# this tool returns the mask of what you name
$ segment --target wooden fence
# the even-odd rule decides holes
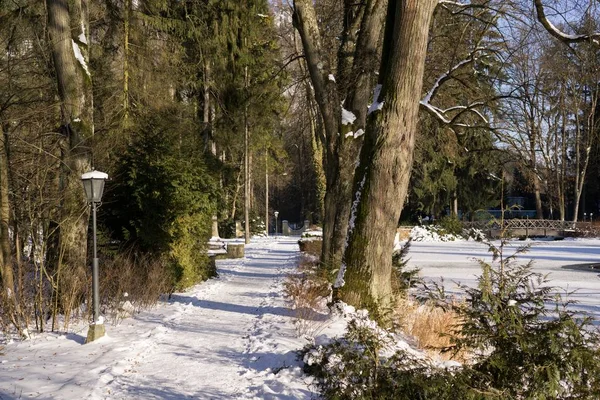
[[[486,221],[463,222],[465,229],[474,228],[489,232],[494,231],[507,231],[524,235],[564,235],[570,232],[585,232],[593,230],[592,222],[579,222],[541,219],[493,219]]]

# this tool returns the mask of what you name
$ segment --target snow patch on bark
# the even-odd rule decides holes
[[[369,107],[368,111],[368,115],[383,108],[384,102],[379,102],[379,96],[381,92],[382,86],[381,84],[377,84],[374,90],[373,101],[373,102]]]
[[[342,124],[345,125],[353,124],[356,119],[357,118],[355,114],[350,111],[346,110],[347,109],[342,108]]]
[[[355,226],[356,214],[359,206],[363,188],[366,181],[366,173],[365,173],[357,191],[355,195],[355,199],[352,205],[349,221],[348,230],[346,241],[344,246],[344,250],[346,250],[348,246],[348,238],[354,230]],[[336,280],[333,286],[335,288],[339,288],[344,286],[345,282],[344,278],[346,269],[346,264],[342,261],[340,268],[337,275]]]
[[[81,50],[78,45],[73,39],[72,42],[74,54],[76,58],[83,68],[88,76],[91,76],[88,66],[82,53]]]
[[[82,32],[79,36],[78,39],[80,42],[81,43],[87,45],[87,40],[85,32],[85,26],[82,20],[81,26]]]
[[[360,129],[355,132],[351,131],[345,134],[345,137],[348,138],[353,138],[355,139],[363,135],[364,134],[364,130],[362,129]]]

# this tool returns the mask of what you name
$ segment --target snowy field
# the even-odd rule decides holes
[[[558,292],[562,294],[573,292],[569,298],[578,301],[576,308],[591,313],[596,319],[600,319],[600,268],[595,270],[589,269],[589,264],[600,264],[600,239],[584,239],[568,240],[560,241],[514,241],[503,251],[506,256],[512,255],[517,247],[530,243],[531,249],[518,257],[524,264],[533,259],[533,271],[548,275],[550,285],[556,287]],[[477,276],[481,273],[480,265],[474,260],[481,259],[491,261],[491,256],[486,245],[471,241],[457,241],[453,242],[413,242],[408,257],[410,258],[408,266],[421,268],[421,276],[426,280],[434,280],[439,282],[440,278],[444,278],[444,285],[452,291],[457,287],[453,282],[460,282],[469,286],[476,285]],[[497,246],[500,242],[494,242]]]
[[[282,295],[282,285],[287,273],[293,272],[298,256],[297,238],[257,238],[247,247],[245,259],[217,261],[219,278],[198,285],[186,292],[173,295],[169,301],[159,303],[157,307],[124,320],[118,325],[107,325],[107,336],[91,344],[83,344],[88,327],[83,324],[70,333],[48,333],[36,335],[30,340],[10,343],[0,350],[0,399],[260,399],[310,399],[316,397],[310,387],[311,379],[303,374],[295,352],[309,342],[296,331],[293,314]],[[523,256],[523,262],[534,258],[536,272],[549,273],[553,285],[563,292],[577,290],[573,297],[581,302],[578,307],[600,317],[600,279],[597,272],[574,270],[564,267],[598,262],[600,258],[600,239],[534,243],[532,250]],[[414,242],[409,255],[409,265],[420,267],[424,278],[430,280],[444,277],[447,286],[451,287],[454,280],[473,285],[480,270],[474,258],[490,259],[486,246],[476,242],[457,241],[441,243]],[[346,317],[338,315],[327,321],[317,318],[313,325],[318,342],[343,333]],[[524,242],[515,242],[510,246],[518,246]]]

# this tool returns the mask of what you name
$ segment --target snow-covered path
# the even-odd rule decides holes
[[[298,252],[297,241],[290,239],[260,239],[246,248],[245,259],[218,261],[219,278],[199,285],[187,292],[173,295],[170,301],[123,321],[117,326],[107,325],[107,336],[91,344],[83,345],[85,330],[78,334],[63,335],[45,334],[28,341],[8,345],[0,359],[0,398],[110,399],[247,399],[252,398],[309,399],[312,395],[296,360],[295,350],[302,344],[297,337],[290,312],[282,296],[282,281],[294,267]]]

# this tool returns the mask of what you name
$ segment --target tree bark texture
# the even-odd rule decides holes
[[[86,202],[80,179],[81,175],[91,169],[90,151],[93,134],[93,110],[91,77],[88,65],[88,47],[89,39],[88,0],[47,0],[48,20],[48,28],[61,105],[61,133],[65,135],[65,143],[62,156],[64,168],[61,173],[60,181],[61,191],[63,195],[59,239],[60,255],[58,259],[59,269],[65,273],[63,281],[65,285],[64,292],[73,295],[84,286],[87,245],[87,235],[89,216],[89,208]]]
[[[130,29],[130,19],[132,8],[132,0],[126,0],[124,4],[124,35],[123,42],[124,40],[123,57],[123,128],[127,129],[129,126],[129,115],[130,111],[129,90],[129,51]]]
[[[249,130],[247,112],[247,108],[244,112],[244,209],[245,231],[245,244],[250,244],[250,222],[249,218],[250,206],[250,165]],[[246,65],[244,72],[246,88],[248,84],[248,69]]]
[[[334,269],[339,267],[345,247],[354,173],[362,141],[362,135],[350,136],[350,132],[364,131],[368,104],[371,98],[372,86],[377,64],[378,46],[385,14],[387,0],[371,0],[361,5],[350,1],[344,1],[344,26],[341,43],[338,52],[337,76],[334,76],[331,66],[326,65],[315,11],[311,1],[295,0],[295,24],[302,40],[306,61],[326,133],[325,138],[325,174],[327,188],[324,203],[324,219],[323,248],[321,262],[325,267]],[[356,118],[353,122],[344,121],[342,117],[343,108],[353,113]],[[344,99],[343,107],[340,99]]]
[[[338,96],[335,82],[329,79],[331,68],[326,62],[327,58],[323,56],[322,41],[312,0],[294,0],[294,24],[299,33],[302,43],[307,67],[312,84],[316,102],[320,112],[325,132],[324,143],[325,154],[324,159],[324,165],[326,188],[324,203],[323,237],[323,251],[321,261],[323,265],[330,267],[331,245],[334,232],[335,219],[337,204],[335,195],[332,189],[336,181],[335,148],[336,137],[339,132],[339,106],[340,102]]]
[[[392,299],[391,279],[393,242],[397,224],[406,196],[412,166],[415,134],[418,118],[419,101],[421,94],[428,35],[430,23],[437,0],[406,0],[390,3],[387,22],[386,33],[384,44],[384,57],[388,51],[389,57],[382,58],[382,90],[380,98],[384,103],[382,110],[369,115],[365,140],[354,182],[354,197],[350,219],[350,230],[348,247],[344,255],[344,266],[340,275],[346,283],[338,289],[341,299],[355,306],[366,307],[374,311],[386,308]]]
[[[339,268],[345,249],[352,198],[352,183],[363,140],[362,136],[355,137],[360,130],[365,131],[368,106],[372,97],[373,79],[374,73],[377,69],[378,46],[381,33],[381,28],[385,22],[385,14],[387,7],[387,1],[381,0],[367,2],[362,15],[360,26],[360,31],[352,58],[352,68],[346,73],[341,69],[340,80],[349,82],[341,87],[348,88],[344,93],[346,109],[354,114],[356,120],[350,124],[340,123],[340,133],[337,137],[336,150],[336,175],[333,188],[334,196],[337,206],[335,211],[334,230],[330,247],[330,262],[335,268]],[[349,29],[356,30],[355,25],[351,24]]]
[[[8,168],[9,168],[7,146],[7,138],[0,123],[0,279],[3,295],[10,299],[14,297],[14,291],[13,260],[10,243],[9,232],[10,214]]]

